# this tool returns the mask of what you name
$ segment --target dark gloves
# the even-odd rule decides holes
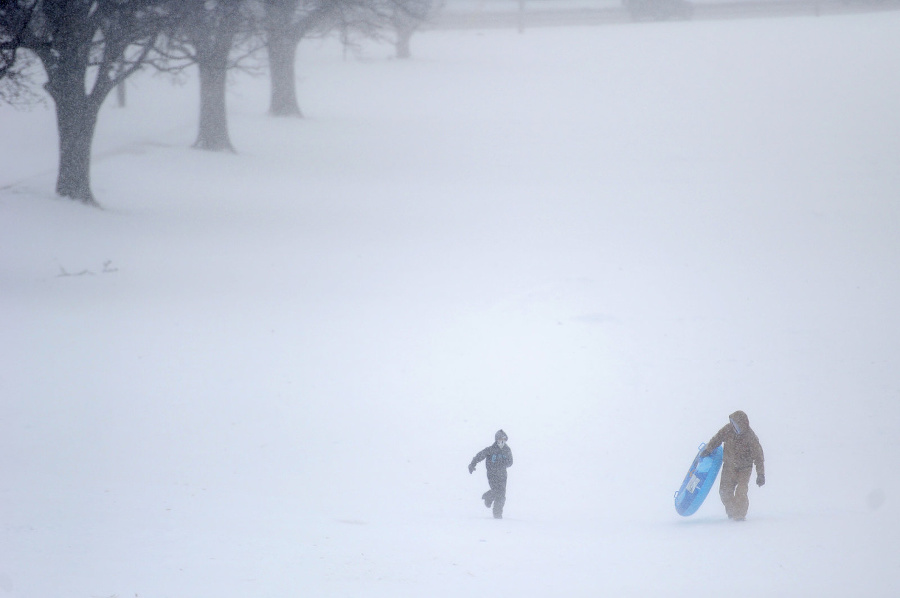
[[[763,474],[759,474],[758,473],[756,482],[757,486],[762,487],[765,483],[765,475]]]
[[[709,448],[705,448],[700,452],[700,457],[703,458],[708,457],[712,452]]]
[[[474,463],[470,463],[468,466],[468,470],[470,474],[474,473],[476,467]]]

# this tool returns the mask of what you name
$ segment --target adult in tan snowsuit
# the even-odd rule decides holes
[[[756,466],[757,477],[756,482],[761,488],[765,483],[764,454],[758,438],[749,425],[749,417],[742,411],[736,411],[729,416],[730,423],[718,431],[707,444],[703,452],[704,456],[709,454],[724,442],[723,461],[719,492],[729,518],[741,521],[745,519],[749,507],[748,488],[753,466]]]

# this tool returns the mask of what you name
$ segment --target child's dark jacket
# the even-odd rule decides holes
[[[502,449],[495,443],[476,454],[469,467],[473,467],[483,459],[486,463],[487,473],[489,477],[505,477],[507,468],[513,466],[513,457],[509,445],[505,445]]]

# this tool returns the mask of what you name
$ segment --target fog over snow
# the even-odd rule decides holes
[[[55,198],[56,137],[51,107],[20,111],[0,105],[0,406],[0,598],[126,598],[690,596],[722,591],[732,596],[900,596],[900,164],[900,13],[879,14],[511,31],[430,31],[413,38],[413,61],[392,61],[390,46],[373,44],[345,57],[335,39],[303,43],[297,64],[303,119],[269,119],[267,79],[235,75],[228,96],[233,155],[192,151],[198,106],[196,77],[179,86],[145,72],[129,83],[127,108],[103,107],[96,138],[91,182],[103,211]],[[745,410],[766,451],[767,485],[751,488],[748,521],[728,522],[715,490],[695,516],[678,517],[671,501],[696,451],[738,409]],[[504,520],[494,520],[479,498],[487,488],[483,465],[471,476],[465,467],[502,427],[514,453]]]

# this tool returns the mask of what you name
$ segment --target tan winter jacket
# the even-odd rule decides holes
[[[764,455],[763,450],[756,434],[749,426],[749,419],[743,411],[737,411],[730,415],[730,423],[718,431],[710,440],[705,448],[706,451],[712,451],[724,442],[723,467],[734,469],[745,469],[756,465],[757,476],[764,476]],[[741,430],[739,435],[736,430],[735,425]]]

